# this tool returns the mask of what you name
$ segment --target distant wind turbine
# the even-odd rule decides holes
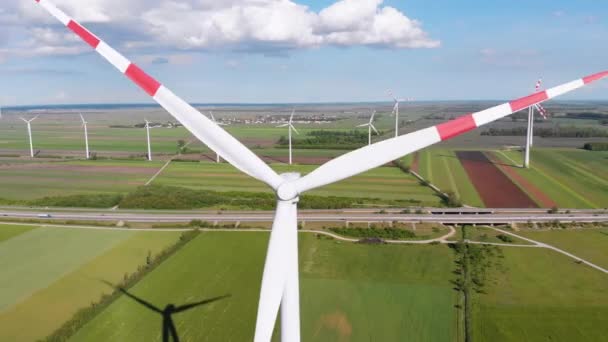
[[[28,134],[30,147],[30,155],[33,159],[34,157],[33,144],[32,139],[31,122],[32,122],[38,118],[38,116],[35,116],[35,117],[29,120],[27,120],[22,117],[19,118],[24,121],[27,125]]]
[[[372,128],[374,132],[379,135],[379,133],[378,131],[373,124],[374,117],[376,113],[376,111],[373,111],[371,116],[369,122],[365,124],[359,125],[356,127],[368,127],[368,145],[371,145],[372,143],[371,137],[372,135]]]
[[[146,118],[145,121],[146,125],[145,126],[147,135],[147,139],[148,161],[152,161],[151,143],[150,138],[150,124],[148,120]]]
[[[0,106],[0,119],[2,119],[2,106]]]
[[[548,116],[546,109],[540,104],[536,104],[529,107],[528,110],[528,121],[526,141],[526,145],[524,151],[524,167],[529,169],[530,161],[530,152],[533,145],[534,133],[534,113],[536,109],[542,117],[546,120]],[[535,88],[535,92],[539,92],[542,85],[542,78],[536,82]]]
[[[89,147],[88,134],[87,123],[84,118],[82,114],[80,114],[80,117],[82,122],[82,126],[84,129],[85,143],[86,155],[86,159],[88,159],[90,158]]]
[[[293,110],[288,123],[286,124],[281,125],[277,126],[277,128],[284,127],[288,127],[288,131],[289,149],[289,165],[293,164],[292,163],[292,130],[297,134],[299,135],[299,133],[293,125],[293,117],[295,113],[295,109],[293,109]]]
[[[395,116],[395,137],[398,137],[399,133],[399,108],[400,102],[410,101],[414,100],[410,98],[406,99],[399,99],[395,96],[391,90],[388,91],[389,96],[393,98],[395,104],[393,108],[393,113]]]

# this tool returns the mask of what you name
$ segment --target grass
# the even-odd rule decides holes
[[[520,235],[558,247],[575,255],[605,268],[608,268],[608,229],[604,228],[599,229],[589,228],[583,229],[553,230],[541,231],[527,230],[518,232]]]
[[[605,321],[608,316],[608,294],[606,290],[606,275],[583,265],[578,264],[568,257],[545,249],[527,248],[502,248],[504,256],[503,262],[506,272],[493,268],[492,277],[496,280],[485,285],[486,294],[477,294],[474,299],[475,309],[473,318],[474,326],[474,340],[485,341],[602,341],[608,333],[608,326]]]
[[[46,288],[62,277],[76,270],[95,258],[109,250],[136,233],[121,231],[106,231],[96,230],[44,228],[40,227],[6,241],[0,245],[0,296],[0,312],[6,311],[38,291]]]
[[[52,162],[15,164],[8,167],[0,167],[0,187],[2,191],[0,198],[10,200],[23,200],[36,199],[48,196],[60,196],[80,194],[112,194],[128,192],[145,183],[164,163],[161,162],[127,161],[72,161],[68,162]]]
[[[415,178],[402,172],[398,168],[388,167],[380,167],[349,179],[319,189],[306,194],[324,196],[357,197],[388,199],[398,199],[419,201],[423,204],[430,205],[439,205],[439,199],[430,189],[420,186]],[[266,185],[249,177],[227,163],[218,164],[205,162],[203,163],[173,163],[152,183],[158,185],[166,185],[220,191],[238,191],[267,192],[271,191]],[[305,174],[315,169],[314,165],[294,165],[272,164],[273,169],[280,173],[287,172],[298,172]]]
[[[148,253],[155,255],[179,238],[179,232],[139,232],[135,233],[123,232],[127,237],[107,251],[84,263],[73,271],[67,273],[44,288],[40,289],[9,309],[0,313],[0,340],[13,341],[28,341],[40,339],[46,336],[56,329],[79,309],[99,299],[102,294],[112,292],[109,288],[101,282],[101,279],[117,283],[123,279],[125,273],[132,273],[141,265],[145,264]]]
[[[506,235],[491,228],[485,227],[479,227],[467,226],[467,239],[474,241],[486,242],[497,243],[507,243],[497,237],[500,235]],[[528,242],[510,235],[507,235],[514,241],[511,243],[515,244],[532,245]]]
[[[444,192],[453,191],[463,203],[469,205],[477,207],[484,207],[484,204],[453,150],[443,149],[427,149],[419,152],[419,165],[420,175],[438,187]]]
[[[19,235],[27,232],[33,229],[35,229],[35,227],[19,225],[6,225],[2,224],[1,226],[0,224],[0,243],[4,241],[8,240]]]
[[[606,159],[608,158],[608,152],[594,152],[571,149],[537,149],[531,152],[531,169],[515,168],[519,174],[534,184],[561,207],[570,208],[604,208],[608,202],[608,179],[604,172]],[[495,154],[506,163],[512,164],[505,155],[517,162],[521,162],[521,153],[516,151],[503,151],[504,155]]]
[[[300,234],[300,256],[302,331],[302,340],[333,340],[366,341],[370,339],[386,341],[399,340],[406,334],[416,340],[451,341],[455,335],[456,313],[453,307],[456,295],[449,282],[453,254],[444,246],[371,246],[337,243],[331,240],[319,239],[310,234]],[[181,340],[212,341],[248,341],[253,336],[260,282],[268,233],[241,233],[207,232],[200,236],[146,277],[132,289],[133,293],[163,308],[167,303],[182,304],[220,295],[231,294],[229,298],[179,314],[174,318]],[[74,341],[135,340],[154,340],[160,338],[161,317],[123,296],[76,334]]]

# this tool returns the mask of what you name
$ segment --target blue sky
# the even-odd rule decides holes
[[[385,42],[380,40],[392,34],[393,28],[403,24],[398,18],[382,31],[368,32],[366,20],[378,20],[362,13],[361,27],[353,28],[346,41],[333,39],[335,32],[342,32],[342,7],[314,28],[322,34],[307,37],[303,34],[309,27],[297,18],[311,18],[338,1],[296,1],[300,12],[285,12],[289,27],[273,26],[270,33],[262,29],[265,18],[256,18],[250,22],[237,19],[239,39],[219,39],[202,31],[196,44],[185,44],[180,35],[222,9],[199,8],[198,0],[177,1],[189,8],[173,9],[160,0],[151,0],[143,3],[139,0],[93,0],[89,6],[75,0],[56,0],[57,5],[131,58],[179,95],[192,102],[323,102],[384,100],[389,87],[401,96],[425,100],[505,99],[527,94],[532,89],[537,78],[542,76],[546,86],[556,85],[592,73],[608,69],[608,2],[587,0],[483,1],[460,0],[422,1],[343,0],[341,5],[356,8],[373,5],[376,14],[386,8],[394,8],[401,15],[417,22],[414,26],[421,31],[412,37],[408,31]],[[103,60],[66,34],[65,29],[48,20],[48,15],[32,1],[25,0],[19,5],[0,5],[0,25],[5,26],[0,35],[0,103],[6,105],[86,103],[149,102],[148,98]],[[604,81],[588,89],[582,90],[564,99],[608,99],[608,82]],[[182,13],[188,13],[197,10],[200,15],[185,20]],[[233,6],[240,6],[253,0],[230,0]],[[48,48],[37,52],[31,44],[47,44]],[[287,35],[280,31],[290,29],[292,21],[297,29]],[[279,34],[280,44],[266,38]],[[137,22],[143,10],[147,23]],[[114,13],[115,4],[123,4],[118,14]],[[166,21],[162,27],[154,22],[159,18]],[[93,12],[97,10],[106,15],[100,18]],[[262,0],[269,3],[280,0]]]

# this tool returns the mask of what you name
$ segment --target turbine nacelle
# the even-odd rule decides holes
[[[299,196],[298,190],[295,185],[295,181],[301,178],[301,173],[292,172],[290,173],[284,173],[280,175],[285,181],[277,188],[276,193],[278,198],[282,201],[290,201],[297,200]]]

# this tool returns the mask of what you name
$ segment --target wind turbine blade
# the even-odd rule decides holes
[[[362,124],[355,127],[366,127],[370,125],[369,123],[364,123],[366,124]]]
[[[299,133],[296,128],[292,125],[290,125],[290,128],[293,129],[294,132],[299,135]]]
[[[56,7],[50,0],[36,0],[41,6],[93,48],[111,64],[143,90],[180,122],[201,141],[238,169],[251,176],[266,183],[274,189],[278,188],[284,181],[280,176],[250,150],[228,133],[175,94],[107,44]]]
[[[373,130],[375,133],[379,135],[379,132],[378,131],[373,124],[370,124],[370,126]]]
[[[395,101],[395,104],[393,108],[393,113],[396,113],[398,109],[399,103],[398,101]]]
[[[447,140],[526,108],[577,89],[583,86],[608,76],[608,70],[540,92],[478,112],[462,116],[442,124],[376,143],[348,153],[330,161],[303,177],[293,182],[299,194],[300,193],[342,180],[390,162],[406,155],[442,141]]]
[[[371,122],[372,123],[376,113],[375,109],[372,113],[372,115],[370,119],[369,123],[371,126]]]
[[[22,117],[19,117],[21,120],[27,123],[29,123],[29,121]]]
[[[280,128],[289,126],[288,122],[287,124],[283,124],[278,126],[276,126],[276,128]]]
[[[212,111],[209,112],[213,122],[214,122],[215,124],[216,120],[214,116]]]
[[[40,116],[38,115],[36,115],[36,116],[29,120],[29,122],[33,122],[35,120]]]
[[[86,124],[86,122],[82,114],[80,112],[79,116],[80,115],[81,120],[83,124]]]
[[[289,229],[297,229],[297,214],[295,205],[290,201],[279,201],[277,205],[274,221],[270,237],[263,275],[257,317],[254,342],[267,342],[271,340],[272,334],[284,291],[286,282],[289,247],[286,243],[289,238]]]
[[[292,111],[289,121],[289,124],[291,124],[293,119],[293,117],[295,113],[295,107]]]

